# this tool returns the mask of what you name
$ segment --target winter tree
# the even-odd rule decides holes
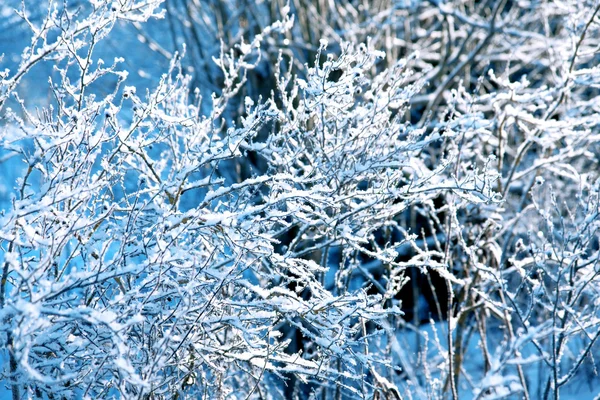
[[[0,5],[0,169],[0,328],[0,395],[13,398],[268,399],[434,399],[565,398],[572,394],[598,396],[598,338],[600,334],[600,190],[597,44],[600,4],[596,1],[357,1],[117,0],[22,2],[10,0]]]

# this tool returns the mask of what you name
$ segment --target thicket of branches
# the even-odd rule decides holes
[[[587,387],[597,391],[600,324],[600,176],[600,121],[598,49],[600,3],[596,1],[505,0],[401,1],[93,0],[44,3],[11,1],[0,4],[0,54],[0,155],[2,207],[0,218],[0,304],[1,382],[14,398],[258,399],[555,398]],[[31,38],[20,49],[19,37]]]

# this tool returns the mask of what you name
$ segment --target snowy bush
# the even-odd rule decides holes
[[[29,43],[18,49],[5,45],[0,87],[1,245],[0,334],[2,368],[0,381],[13,398],[197,398],[390,399],[413,398],[558,398],[588,384],[590,393],[598,388],[597,362],[600,331],[600,203],[597,48],[591,38],[598,37],[598,4],[580,1],[394,2],[297,2],[98,0],[51,2],[40,7],[14,1],[0,6],[0,33],[27,32]]]

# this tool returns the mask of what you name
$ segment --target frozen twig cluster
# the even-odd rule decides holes
[[[333,398],[557,398],[575,385],[600,381],[596,371],[600,325],[598,86],[597,49],[589,38],[597,36],[600,4],[589,1],[480,1],[331,2],[306,0],[290,2],[99,0],[84,2],[49,2],[36,16],[28,2],[0,6],[0,21],[29,33],[30,44],[0,72],[0,167],[18,172],[18,180],[2,179],[0,319],[1,380],[14,398]],[[131,31],[157,60],[168,60],[164,70],[152,71],[151,84],[143,84],[144,71],[131,69],[132,59],[111,53],[114,38]],[[46,64],[53,69],[34,91],[29,76]],[[170,42],[155,36],[156,27],[170,33]]]

